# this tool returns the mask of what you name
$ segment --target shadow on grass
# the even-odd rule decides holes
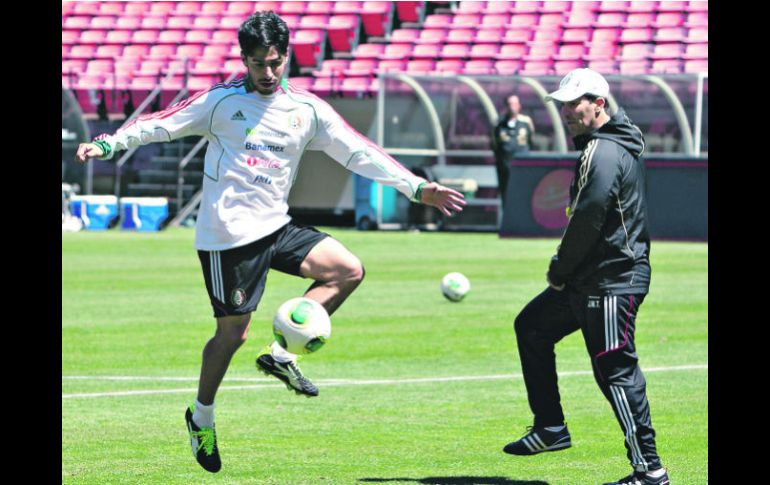
[[[481,477],[459,476],[453,477],[437,477],[415,478],[364,478],[358,479],[362,482],[375,483],[398,482],[413,482],[428,485],[550,485],[546,482],[542,481],[533,481],[515,480],[503,477]]]

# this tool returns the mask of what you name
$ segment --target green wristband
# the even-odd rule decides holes
[[[417,202],[421,202],[421,197],[423,186],[427,184],[427,182],[423,182],[418,185],[418,186],[415,192],[414,199]]]
[[[98,146],[103,151],[103,155],[98,158],[103,158],[108,156],[111,152],[112,150],[109,144],[106,142],[102,140],[97,140],[92,142],[93,144]]]

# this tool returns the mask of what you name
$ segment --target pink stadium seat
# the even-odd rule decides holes
[[[313,75],[317,77],[344,77],[345,70],[349,69],[352,60],[344,59],[327,59],[322,62],[320,70],[313,71]]]
[[[598,9],[601,12],[627,12],[630,2],[626,1],[605,0],[600,2]]]
[[[565,27],[592,27],[596,21],[597,17],[596,13],[592,11],[581,10],[577,10],[573,9],[567,17],[565,23]]]
[[[382,60],[385,59],[406,59],[412,56],[413,48],[413,44],[387,44],[382,54],[380,54],[378,58]]]
[[[617,61],[611,60],[596,60],[588,63],[587,67],[600,73],[605,74],[618,74],[618,65]]]
[[[708,11],[703,12],[692,12],[688,14],[686,19],[685,26],[689,28],[696,27],[708,27]]]
[[[145,76],[138,77],[134,77],[130,82],[130,89],[143,91],[152,90],[156,88],[157,82],[157,77]]]
[[[407,62],[406,68],[406,72],[410,74],[421,74],[423,75],[431,73],[435,67],[435,60],[429,59],[416,59]]]
[[[165,28],[166,24],[166,18],[158,16],[146,16],[141,19],[141,29],[150,30],[161,30]]]
[[[217,30],[212,32],[210,42],[212,44],[220,44],[231,45],[238,42],[237,39],[237,30]]]
[[[64,29],[79,30],[84,30],[90,28],[90,17],[82,16],[71,16],[64,19],[62,26]]]
[[[229,48],[228,53],[226,57],[228,59],[234,59],[241,60],[241,52],[239,44],[236,41],[236,43],[229,45]]]
[[[616,43],[620,36],[621,30],[617,28],[603,28],[599,29],[595,29],[592,36],[591,43],[603,44],[610,43]]]
[[[575,69],[584,67],[583,61],[578,60],[563,60],[554,62],[553,69],[555,75],[563,76]]]
[[[538,12],[542,2],[538,1],[526,1],[518,0],[514,2],[513,7],[511,11],[515,13],[533,13]]]
[[[318,96],[325,97],[335,94],[339,93],[341,86],[341,81],[336,79],[326,77],[328,78],[315,78],[313,81],[312,88],[308,89],[314,94]]]
[[[107,75],[113,72],[114,61],[110,60],[92,60],[87,62],[86,69],[86,74],[96,74]]]
[[[219,76],[209,75],[205,75],[202,74],[198,75],[192,75],[188,77],[187,85],[188,89],[195,92],[208,89],[219,82],[220,82]]]
[[[464,59],[469,57],[470,49],[470,45],[466,44],[445,44],[441,50],[440,57],[444,59],[451,59],[455,58]]]
[[[683,25],[685,21],[685,15],[681,12],[662,12],[657,15],[654,26],[659,28],[666,27],[677,27]]]
[[[504,43],[521,43],[528,42],[532,39],[533,31],[527,28],[517,28],[515,29],[506,29],[502,41]]]
[[[562,43],[585,43],[590,41],[592,33],[592,29],[586,28],[568,28],[563,31],[562,36]]]
[[[441,57],[442,44],[418,44],[414,46],[412,53],[412,57],[416,59],[421,58],[427,58],[436,59]],[[449,45],[456,45],[454,44],[446,44]]]
[[[662,28],[656,29],[653,40],[657,42],[684,42],[686,38],[686,30],[682,27],[668,27],[666,28]]]
[[[99,15],[113,15],[118,16],[123,14],[125,2],[100,2],[99,9]]]
[[[516,75],[523,66],[523,62],[519,59],[503,59],[495,62],[494,67],[496,73],[502,75]]]
[[[451,28],[475,28],[479,26],[482,19],[482,15],[478,14],[465,14],[459,13],[454,16],[451,24]]]
[[[516,13],[511,16],[511,19],[509,25],[512,28],[533,28],[538,24],[539,18],[539,14],[535,13]]]
[[[572,11],[594,11],[592,12],[598,11],[601,3],[600,1],[582,1],[578,2],[572,2]]]
[[[159,74],[163,69],[166,65],[166,61],[158,59],[146,59],[141,62],[139,68],[135,74],[135,76],[154,76]]]
[[[464,43],[468,44],[474,42],[476,35],[476,29],[452,29],[446,32],[446,37],[442,41],[448,43]]]
[[[626,44],[622,46],[620,53],[620,61],[647,59],[652,52],[653,48],[653,44],[643,43],[637,43],[635,44]]]
[[[299,28],[300,22],[302,16],[294,14],[283,14],[281,17],[285,22],[290,31]],[[241,23],[243,20],[241,18]]]
[[[682,61],[678,59],[663,59],[661,60],[654,60],[651,65],[650,70],[652,73],[673,74],[677,74],[682,73],[683,65]]]
[[[73,2],[62,2],[62,17],[65,17],[71,14],[73,10],[74,4]]]
[[[62,61],[62,73],[68,73],[70,72],[81,73],[85,72],[86,66],[88,61],[85,59],[69,59]]]
[[[378,63],[376,70],[376,72],[382,73],[397,72],[405,72],[406,61],[402,60],[383,60]]]
[[[375,59],[356,59],[351,61],[347,69],[342,72],[346,76],[355,76],[372,75],[376,72],[379,62]]]
[[[123,45],[108,44],[103,44],[98,46],[93,57],[107,59],[120,58],[122,55]]]
[[[171,16],[166,19],[166,29],[177,29],[181,30],[190,29],[193,25],[193,17],[189,16]]]
[[[474,60],[467,61],[463,69],[464,74],[477,75],[484,75],[495,74],[494,60],[488,59],[472,59]]]
[[[656,44],[653,51],[649,56],[650,58],[655,60],[672,59],[680,59],[684,53],[684,44],[676,42]]]
[[[257,9],[261,10],[266,9],[275,10],[275,5],[256,5],[252,2],[233,1],[235,2],[228,2],[224,14],[228,16],[236,16],[244,19],[255,12]],[[257,2],[260,4],[263,2]]]
[[[533,32],[531,40],[532,44],[539,43],[546,43],[550,44],[559,43],[562,38],[562,33],[563,33],[561,28],[539,28]]]
[[[438,73],[449,74],[457,74],[461,73],[465,65],[465,61],[458,59],[443,59],[438,61],[437,61],[435,66],[434,71]]]
[[[424,13],[425,5],[425,1],[396,1],[397,18],[402,22],[418,22],[421,20]]]
[[[176,58],[183,58],[185,57],[192,60],[196,59],[202,56],[203,46],[199,44],[185,44],[177,47],[176,54]]]
[[[532,44],[527,54],[524,58],[525,61],[551,61],[558,51],[559,47],[558,44]]]
[[[124,76],[133,77],[133,74],[138,70],[140,65],[140,61],[136,59],[122,59],[115,61],[114,68],[115,73],[120,76]]]
[[[189,64],[190,68],[190,73],[196,75],[209,75],[218,74],[222,68],[222,62],[218,60],[211,60],[203,58]]]
[[[333,13],[338,14],[359,14],[362,10],[362,6],[363,2],[359,1],[335,1],[333,8]]]
[[[625,75],[633,75],[646,74],[650,71],[651,63],[650,61],[645,59],[646,60],[621,60],[619,63],[619,70],[620,74]]]
[[[572,7],[572,2],[570,1],[556,0],[558,1],[543,1],[541,7],[537,10],[541,13],[565,13],[570,11]]]
[[[685,52],[683,53],[682,58],[690,60],[691,59],[708,59],[708,43],[691,43],[686,45]]]
[[[106,36],[106,32],[101,30],[87,30],[81,32],[79,40],[80,44],[99,44],[104,43]]]
[[[418,29],[396,29],[391,32],[390,41],[392,43],[414,43],[419,38],[421,31]]]
[[[354,97],[371,96],[376,94],[376,87],[375,81],[367,77],[353,77],[344,79],[340,87],[343,96]]]
[[[477,44],[471,46],[468,56],[471,59],[495,59],[499,51],[500,46],[493,44]]]
[[[229,45],[217,44],[209,44],[205,45],[202,53],[202,58],[208,60],[215,60],[217,61],[225,59],[228,55],[229,49]]]
[[[323,55],[322,47],[324,46],[326,39],[326,35],[324,31],[316,30],[300,30],[295,32],[292,42],[293,49],[298,65],[302,67],[311,67],[316,68],[319,64]]]
[[[149,2],[142,2],[114,2],[116,3],[120,3],[125,5],[123,9],[123,16],[134,17],[140,17],[144,15],[149,9]]]
[[[149,59],[166,60],[174,57],[176,50],[176,44],[158,44],[156,45],[152,45],[147,55],[148,60]]]
[[[240,59],[231,59],[224,62],[221,72],[226,76],[224,77],[229,77],[233,72],[244,73],[246,72],[246,68],[243,63]]]
[[[219,1],[207,1],[202,3],[200,11],[200,15],[207,16],[219,16],[223,15],[227,7],[227,3]]]
[[[115,28],[116,24],[116,18],[113,16],[96,16],[91,19],[90,24],[90,29],[111,29]]]
[[[77,80],[75,85],[75,89],[89,90],[94,89],[99,89],[103,88],[103,76],[99,75],[90,75],[82,74],[77,77]]]
[[[424,29],[420,31],[419,30],[417,38],[414,41],[414,43],[419,44],[439,44],[444,42],[450,31],[445,30],[441,29]]]
[[[584,54],[586,54],[587,50],[585,46],[581,44],[564,44],[559,47],[558,53],[554,54],[552,59],[559,61],[563,61],[582,60]]]
[[[87,15],[91,16],[98,15],[100,6],[97,2],[74,2],[75,4],[73,7],[72,13],[76,15]]]
[[[635,0],[628,2],[628,7],[624,10],[630,13],[645,13],[643,12],[654,13],[657,9],[658,3],[657,1],[641,0]]]
[[[201,6],[201,2],[181,1],[177,2],[174,11],[174,15],[195,15],[199,13]]]
[[[479,28],[501,28],[507,25],[510,21],[512,15],[506,14],[484,14],[481,20],[481,24],[475,24]]]
[[[688,73],[698,73],[703,72],[708,73],[708,60],[706,59],[704,60],[685,60],[684,65],[683,72]]]
[[[698,1],[689,1],[685,11],[694,12],[699,11],[708,12],[708,1],[696,0]]]
[[[423,28],[450,28],[452,21],[452,14],[432,14],[426,16],[423,24]]]
[[[501,60],[522,60],[528,51],[528,47],[524,43],[520,44],[503,44],[500,48],[500,52],[496,55],[496,59]]]
[[[523,68],[519,72],[520,75],[525,76],[541,76],[548,75],[552,74],[553,70],[553,65],[551,61],[540,61],[534,60],[532,61],[526,61]]]
[[[353,52],[354,58],[359,59],[376,59],[384,52],[385,46],[384,44],[377,44],[366,43],[362,44],[359,44]]]
[[[123,59],[133,59],[131,58],[139,59],[144,57],[149,53],[150,45],[146,44],[132,44],[130,45],[126,45],[123,51]]]
[[[156,42],[162,44],[180,44],[184,42],[185,35],[185,31],[179,30],[164,30],[159,32]]]
[[[354,47],[359,43],[359,35],[360,17],[353,15],[334,15],[329,18],[327,28],[329,42],[333,51],[342,52],[351,52]]]
[[[114,28],[116,29],[131,30],[135,30],[140,29],[142,21],[140,17],[126,16],[117,17]]]
[[[653,39],[653,32],[652,28],[627,28],[622,31],[620,36],[619,41],[624,43],[639,42],[651,42]]]
[[[69,45],[78,43],[80,35],[80,32],[75,30],[62,30],[62,45]]]
[[[602,61],[614,59],[618,52],[618,47],[614,44],[593,44],[588,48],[588,52],[583,57],[584,60],[591,61]]]
[[[219,17],[211,16],[205,16],[201,15],[193,18],[192,25],[189,27],[193,29],[204,30],[209,30],[209,31],[218,29],[220,25]]]
[[[289,81],[292,86],[299,89],[310,91],[312,92],[312,87],[315,80],[312,76],[299,76],[295,77],[291,77]]]
[[[708,42],[708,28],[706,27],[704,28],[692,28],[688,30],[687,35],[685,42]]]
[[[484,1],[466,1],[468,0],[458,2],[457,9],[457,13],[481,13],[484,11],[485,7],[488,2]]]
[[[166,17],[172,15],[175,8],[176,2],[165,1],[159,2],[153,2],[155,1],[149,3],[149,9],[145,13],[146,15],[161,16]]]
[[[688,2],[684,1],[660,1],[658,5],[658,12],[678,12],[685,11],[687,7]]]
[[[326,29],[329,19],[329,15],[300,15],[299,26],[302,29],[319,29],[323,30]]]
[[[487,1],[485,6],[482,7],[482,11],[485,13],[509,13],[512,11],[515,1]],[[464,3],[476,3],[474,2],[461,2]]]
[[[63,61],[68,58],[68,56],[71,46],[66,44],[62,44],[62,59]]]
[[[245,17],[231,16],[223,16],[220,17],[218,29],[225,30],[237,30],[245,19]]]
[[[493,43],[498,44],[502,42],[504,35],[502,29],[480,29],[475,32],[475,37],[471,40],[461,42],[489,43]],[[457,30],[453,30],[450,34],[458,31]],[[471,30],[471,34],[475,31]]]
[[[550,28],[562,27],[565,21],[565,17],[563,13],[546,13],[540,15],[538,22],[538,27],[541,28],[545,27]]]
[[[330,1],[307,1],[306,4],[305,13],[310,14],[316,14],[329,15],[333,13],[334,6],[334,2]]]
[[[190,30],[185,33],[184,40],[185,44],[206,44],[210,42],[211,38],[211,31],[207,30]]]
[[[279,3],[279,14],[304,14],[306,10],[306,3],[299,1],[283,1]]]
[[[623,26],[627,18],[627,14],[620,12],[602,12],[597,15],[596,21],[594,23],[594,27],[618,27]]]
[[[393,11],[392,2],[367,1],[362,4],[361,17],[365,32],[370,36],[384,36],[389,34]]]
[[[640,28],[651,27],[654,23],[657,15],[653,12],[637,12],[635,13],[630,13],[626,19],[624,26],[626,28],[633,28],[638,27]]]

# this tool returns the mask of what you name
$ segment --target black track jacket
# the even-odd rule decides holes
[[[608,122],[592,133],[574,137],[575,146],[582,151],[575,169],[575,175],[570,188],[570,220],[548,271],[548,279],[557,286],[566,283],[568,287],[585,293],[620,294],[643,294],[648,292],[651,270],[649,263],[650,240],[648,232],[644,165],[639,158],[645,148],[641,131],[629,119],[622,108]]]

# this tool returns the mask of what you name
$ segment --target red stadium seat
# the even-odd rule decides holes
[[[658,5],[658,12],[678,12],[685,11],[687,7],[688,2],[684,1],[660,1]]]
[[[202,58],[208,60],[215,61],[224,60],[229,55],[230,45],[218,44],[209,44],[204,46],[202,54]]]
[[[471,59],[495,59],[499,51],[500,46],[495,44],[476,44],[471,46],[468,56]]]
[[[313,71],[313,75],[317,77],[344,77],[344,73],[350,66],[352,60],[344,59],[328,59],[323,61],[319,70]]]
[[[99,14],[100,5],[96,2],[74,2],[75,4],[72,9],[72,13],[76,15],[85,15],[94,16]]]
[[[329,18],[327,29],[329,41],[331,47],[333,51],[342,52],[351,52],[357,46],[359,41],[360,21],[359,17],[352,15],[334,15]]]
[[[283,1],[279,3],[279,14],[294,14],[301,15],[305,13],[306,9],[306,3],[299,1]]]
[[[442,41],[446,43],[473,43],[476,37],[477,31],[474,29],[466,29],[453,29],[446,31],[445,38],[438,37],[438,42]]]
[[[440,44],[444,42],[447,36],[448,31],[441,29],[424,29],[419,32],[418,38],[414,42],[417,44]]]
[[[604,61],[614,59],[619,50],[616,44],[593,44],[588,48],[588,52],[583,57],[584,60],[591,61]]]
[[[531,39],[531,44],[540,43],[555,44],[561,42],[562,38],[562,32],[561,28],[546,28],[534,30]]]
[[[119,16],[123,14],[125,2],[100,2],[99,9],[99,15],[106,15]]]
[[[365,32],[370,36],[385,36],[389,34],[391,27],[393,12],[392,2],[367,1],[363,3],[361,13],[360,13]]]
[[[380,73],[401,72],[405,72],[406,65],[406,61],[402,60],[383,60],[378,63],[376,70],[376,72]]]
[[[570,1],[556,0],[558,1],[543,1],[541,7],[537,10],[541,13],[565,13],[570,11],[572,7],[572,2]]]
[[[124,4],[123,13],[123,17],[142,17],[149,9],[149,2],[139,1],[141,2],[114,2]]]
[[[485,6],[482,7],[483,13],[491,14],[498,13],[510,13],[513,9],[515,1],[487,1]],[[464,3],[476,3],[474,2],[461,2]]]
[[[384,52],[385,46],[384,44],[374,44],[367,43],[363,44],[359,44],[353,52],[354,58],[358,59],[363,58],[372,59],[376,59]]]
[[[657,15],[655,21],[654,26],[659,28],[668,27],[677,27],[682,26],[685,22],[685,15],[681,12],[662,12]]]
[[[163,30],[166,26],[166,17],[154,16],[146,16],[141,19],[141,29],[150,30]]]
[[[344,79],[340,87],[341,92],[344,96],[353,97],[373,96],[376,92],[375,81],[377,81],[367,77],[353,77]]]
[[[587,67],[598,72],[602,74],[618,74],[617,61],[611,60],[595,60],[590,62],[589,62]]]
[[[136,59],[123,59],[125,58],[115,61],[114,67],[114,71],[117,75],[122,76],[133,77],[134,73],[138,71],[140,65],[140,61]]]
[[[562,28],[565,21],[565,17],[563,13],[547,13],[545,14],[541,14],[538,21],[538,27],[541,28],[545,27],[548,28]]]
[[[684,65],[683,72],[693,74],[703,72],[708,74],[708,60],[707,59],[703,60],[685,60]]]
[[[686,45],[685,51],[682,56],[685,59],[708,59],[708,43],[691,43]]]
[[[379,55],[378,59],[406,59],[412,56],[413,48],[413,44],[387,44],[382,54]]]
[[[301,21],[302,17],[301,15],[293,14],[284,14],[281,16],[287,26],[290,30],[298,29]],[[241,22],[244,20],[240,18]]]
[[[228,77],[234,72],[241,73],[245,73],[247,70],[243,63],[240,59],[231,59],[226,61],[225,61],[221,69],[221,73]]]
[[[523,66],[523,61],[519,59],[503,59],[495,62],[494,67],[496,73],[500,75],[516,75],[520,70]]]
[[[175,54],[177,58],[183,58],[185,57],[193,60],[201,57],[203,50],[203,46],[199,44],[185,44],[177,47],[176,54]]]
[[[646,74],[649,72],[651,64],[649,60],[621,60],[619,63],[619,70],[620,74],[625,75],[633,75]]]
[[[326,42],[326,32],[319,30],[300,30],[294,32],[294,39],[291,41],[295,57],[299,66],[312,68],[316,69],[322,60],[324,52],[323,48]]]
[[[687,15],[686,21],[684,25],[689,28],[698,27],[708,27],[708,11],[703,12],[692,12]]]
[[[80,35],[80,32],[75,30],[62,30],[62,45],[69,45],[78,43]]]
[[[208,75],[219,74],[222,69],[223,65],[222,61],[216,60],[210,60],[205,58],[197,60],[193,63],[188,64],[190,67],[190,73],[196,75]]]
[[[237,30],[245,19],[245,17],[231,16],[224,16],[220,18],[219,23],[218,29],[225,30]]]
[[[92,60],[87,62],[86,69],[86,74],[90,74],[94,75],[98,74],[105,75],[111,74],[113,71],[114,61],[110,60]]]
[[[577,10],[574,8],[567,17],[565,23],[565,27],[570,27],[574,28],[581,27],[592,27],[596,21],[598,15],[594,12],[589,10]]]
[[[412,53],[412,57],[416,59],[423,58],[437,59],[441,57],[442,44],[418,44],[413,47]],[[455,45],[453,44],[446,44],[449,45]]]
[[[559,47],[558,44],[532,44],[527,54],[524,58],[525,61],[551,61],[558,51]]]
[[[641,28],[645,28],[649,27],[653,25],[657,16],[654,12],[637,12],[635,13],[630,13],[626,19],[624,26],[626,28],[633,28],[637,27]]]
[[[656,29],[653,39],[656,42],[686,42],[686,30],[682,27],[668,27],[666,28],[662,28]]]
[[[652,52],[649,56],[650,58],[655,60],[674,59],[680,59],[684,53],[684,44],[676,42],[656,44]]]
[[[627,17],[627,13],[617,12],[602,12],[597,15],[596,21],[592,24],[596,27],[619,27],[624,25]]]
[[[631,44],[626,44],[622,46],[619,59],[622,61],[647,59],[653,51],[654,46],[650,43],[633,43]]]
[[[459,1],[457,7],[457,13],[481,13],[484,11],[485,7],[488,2],[482,1]]]
[[[450,26],[452,28],[475,28],[479,26],[481,22],[482,18],[482,14],[467,14],[457,13],[454,17]]]
[[[396,1],[397,18],[402,22],[410,22],[417,23],[422,21],[424,14],[426,1]]]
[[[697,0],[695,1],[689,1],[685,11],[692,12],[708,12],[708,1]]]
[[[70,59],[62,61],[62,73],[68,73],[72,72],[77,73],[81,73],[85,72],[87,63],[88,61],[85,59]]]
[[[592,36],[591,44],[617,43],[621,33],[621,29],[615,28],[603,28],[599,29],[595,29]]]
[[[219,1],[207,1],[202,3],[200,11],[200,15],[205,16],[222,16],[227,8],[227,3]]]
[[[504,36],[502,40],[503,44],[514,43],[521,43],[528,42],[532,39],[533,31],[527,28],[510,28],[505,30]]]
[[[523,68],[519,72],[520,75],[525,76],[540,76],[551,75],[553,72],[553,65],[551,61],[537,60],[531,61],[526,61]]]
[[[167,17],[173,14],[175,7],[176,2],[172,2],[168,1],[156,2],[154,1],[149,3],[149,9],[145,13],[146,15]]]
[[[147,59],[151,59],[166,60],[174,57],[176,53],[176,44],[158,44],[156,45],[152,45],[147,55]]]
[[[135,76],[156,76],[162,72],[166,65],[166,60],[154,59],[146,59],[140,62],[139,68],[135,74]]]
[[[298,77],[293,77],[289,79],[289,83],[294,87],[303,90],[312,91],[312,87],[315,80],[312,76],[296,76]]]
[[[630,2],[626,1],[605,0],[600,2],[598,9],[601,12],[627,12]]]
[[[221,81],[220,77],[217,75],[204,75],[192,75],[188,77],[187,87],[191,91],[195,92],[208,89]]]
[[[327,97],[331,95],[340,93],[341,87],[341,81],[337,79],[325,77],[327,78],[315,78],[309,91],[310,91],[317,96],[323,97]]]
[[[688,30],[687,35],[684,42],[690,43],[695,42],[695,43],[704,42],[708,42],[708,28],[706,27],[704,28],[692,28]]]
[[[268,5],[266,1],[264,6],[262,2],[257,2],[257,5],[253,2],[233,1],[235,2],[227,2],[227,6],[223,15],[231,16],[235,16],[239,17],[243,20],[253,13],[257,10],[274,10],[276,5]],[[271,2],[276,4],[279,2]]]
[[[215,30],[211,34],[210,44],[222,44],[227,46],[235,44],[238,42],[236,30]]]

